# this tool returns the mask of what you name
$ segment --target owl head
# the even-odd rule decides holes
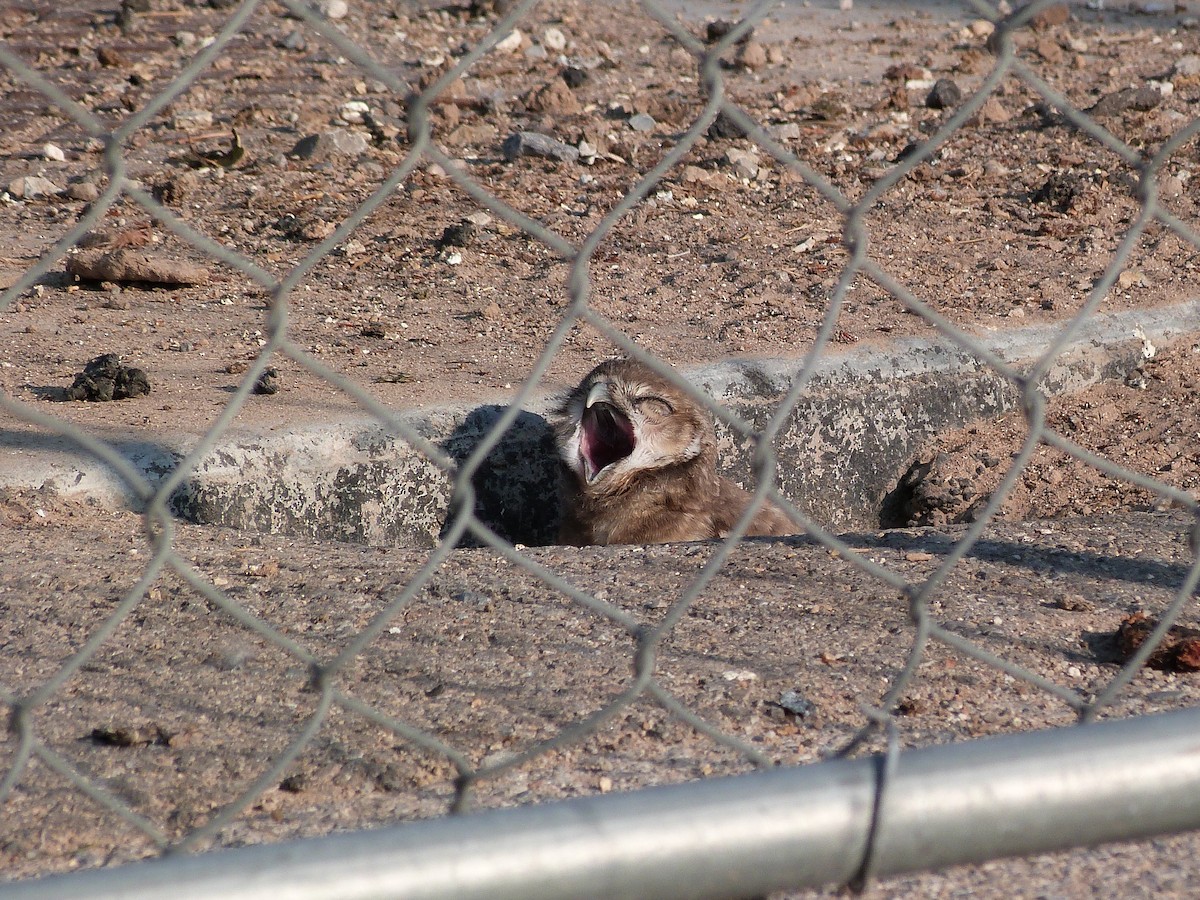
[[[554,412],[554,426],[560,456],[585,490],[617,492],[631,486],[644,475],[715,457],[715,441],[712,422],[706,412],[674,384],[640,362],[627,359],[606,360],[591,371]]]

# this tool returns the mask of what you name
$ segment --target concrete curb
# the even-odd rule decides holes
[[[865,348],[825,356],[780,437],[777,475],[781,490],[818,521],[836,530],[878,528],[883,500],[920,449],[936,433],[998,416],[1015,406],[1015,386],[948,341],[905,339],[881,348]],[[430,546],[437,540],[451,511],[451,476],[374,421],[356,421],[300,429],[284,434],[232,436],[205,458],[173,498],[174,511],[189,521],[276,533],[295,533],[381,545]],[[477,512],[498,534],[529,545],[552,542],[558,522],[557,464],[544,414],[551,401],[543,399],[522,413],[476,474]],[[1095,316],[1046,377],[1043,389],[1050,395],[1069,393],[1131,373],[1154,348],[1198,333],[1200,300],[1171,307]],[[63,493],[90,496],[108,504],[130,502],[130,492],[108,467],[58,438],[17,436],[9,446],[21,452],[24,463],[0,474],[0,486],[52,487]],[[733,360],[683,373],[758,429],[770,419],[801,359]],[[403,415],[403,422],[458,461],[465,459],[502,412],[502,406],[486,405],[468,409],[446,408]],[[979,342],[1018,368],[1036,361],[1062,327],[1037,326],[981,336]],[[151,443],[132,439],[116,449],[153,484],[175,467],[190,441]],[[719,427],[721,468],[747,485],[751,481],[750,442]]]

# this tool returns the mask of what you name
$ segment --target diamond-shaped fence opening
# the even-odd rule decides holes
[[[856,43],[853,5],[813,11],[873,76],[831,82],[801,13],[760,2],[735,22],[656,4],[480,3],[443,9],[406,3],[31,4],[7,11],[0,46],[13,140],[41,148],[7,160],[5,202],[37,251],[6,279],[0,311],[36,320],[48,296],[104,284],[98,329],[90,299],[58,333],[73,352],[92,337],[176,355],[149,376],[167,402],[140,422],[49,405],[94,388],[97,371],[66,391],[30,382],[0,395],[17,446],[93,457],[140,518],[116,517],[66,556],[30,527],[13,530],[0,695],[7,713],[0,847],[16,878],[196,849],[267,843],[487,807],[528,806],[533,815],[416,832],[422,864],[392,860],[398,879],[443,878],[441,833],[488,842],[480,860],[584,807],[532,804],[595,794],[594,817],[663,843],[668,863],[620,855],[639,896],[683,892],[703,850],[714,896],[801,884],[864,882],[873,875],[1197,826],[1177,801],[1185,776],[1161,784],[1144,812],[1111,829],[1075,815],[1067,787],[1031,825],[994,836],[963,796],[1073,749],[1122,787],[1135,727],[938,752],[905,749],[1187,705],[1195,688],[1136,681],[1145,664],[1185,673],[1200,668],[1195,632],[1176,623],[1197,587],[1195,483],[1175,477],[1199,433],[1177,409],[1138,434],[1184,449],[1155,470],[1113,453],[1104,429],[1054,405],[1056,395],[1098,382],[1148,378],[1123,349],[1096,363],[1079,349],[1123,340],[1144,363],[1164,340],[1196,337],[1186,311],[1148,328],[1150,300],[1185,300],[1199,240],[1189,220],[1196,64],[1190,20],[1174,16],[1155,38],[1175,59],[1135,85],[1119,84],[1122,20],[1097,11],[1080,37],[1067,4],[973,5],[885,22],[899,60],[887,67]],[[753,487],[751,506],[719,542],[580,550],[554,546],[558,492],[545,393],[612,349],[646,363],[715,417],[723,470]],[[602,795],[828,759],[837,804],[801,769],[777,783],[820,808],[848,802],[862,826],[830,849],[781,812],[765,814],[810,868],[763,842],[751,868],[737,846],[738,799],[786,796],[768,774],[664,794]],[[1005,507],[1082,470],[1104,475],[1120,520],[1006,522]],[[459,399],[502,384],[506,400],[465,413],[397,414],[395,403]],[[673,365],[707,349],[785,359],[711,366],[688,380]],[[529,853],[516,883],[497,870],[479,882],[493,895],[523,895],[545,875]],[[772,503],[803,537],[746,538],[754,512]],[[971,478],[955,478],[927,441],[957,427],[955,453],[979,461]],[[1126,614],[1117,635],[1047,624],[1028,604],[1086,615],[1089,629]],[[687,830],[711,804],[734,839],[708,851]],[[64,373],[45,345],[13,357],[42,381]],[[1143,731],[1171,760],[1183,726],[1147,720]],[[45,518],[44,493],[6,498],[18,520]],[[842,354],[867,328],[910,343]],[[1003,444],[980,447],[970,423],[1000,418]],[[459,374],[424,398],[404,386],[440,371]],[[282,377],[308,402],[264,408]],[[199,438],[157,436],[185,408]],[[248,527],[234,538],[180,521],[178,516]],[[925,823],[950,823],[923,849],[904,844]],[[581,864],[567,887],[617,885]],[[984,314],[1011,326],[1007,344],[979,331]],[[968,688],[987,680],[999,698],[975,708]],[[208,355],[227,355],[214,403]],[[943,798],[922,820],[911,797]],[[412,549],[321,543],[303,535]],[[296,433],[246,435],[301,422]],[[1037,336],[1019,320],[1044,314]]]

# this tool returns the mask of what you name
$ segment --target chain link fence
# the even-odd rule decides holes
[[[712,43],[700,40],[669,11],[648,0],[639,8],[694,59],[704,99],[684,131],[577,244],[502,200],[458,165],[434,136],[430,111],[464,75],[532,14],[538,0],[525,0],[493,15],[489,33],[407,102],[403,158],[363,202],[281,278],[202,232],[129,176],[128,147],[265,13],[285,12],[368,76],[404,97],[410,88],[371,46],[359,46],[319,9],[298,0],[244,1],[223,12],[223,25],[168,85],[112,128],[13,47],[0,43],[0,64],[101,145],[106,186],[70,229],[0,297],[3,311],[50,274],[119,201],[136,204],[186,243],[260,286],[268,296],[262,346],[212,425],[161,482],[151,483],[112,443],[35,405],[0,395],[5,414],[58,436],[110,466],[142,505],[150,556],[135,584],[67,659],[33,688],[0,687],[7,714],[9,747],[0,798],[9,798],[39,764],[59,776],[164,852],[197,848],[215,839],[282,779],[337,710],[355,714],[393,733],[397,741],[446,760],[454,772],[450,812],[469,809],[475,789],[548,754],[577,746],[639,702],[647,702],[741,758],[764,769],[774,764],[770,753],[713,724],[683,703],[656,673],[662,648],[732,558],[745,534],[752,508],[651,625],[619,604],[578,587],[503,538],[478,516],[473,478],[524,409],[537,399],[549,368],[575,327],[589,325],[627,355],[649,364],[711,410],[721,424],[752,442],[756,501],[777,503],[803,532],[905,602],[912,632],[904,663],[838,756],[850,757],[865,747],[886,747],[877,798],[885,796],[898,750],[895,738],[896,712],[936,644],[1047,693],[1086,723],[1104,715],[1166,637],[1200,583],[1200,561],[1193,560],[1148,637],[1099,692],[1087,696],[986,649],[941,621],[934,611],[954,571],[976,550],[1038,448],[1046,445],[1197,516],[1200,506],[1191,494],[1116,464],[1049,428],[1042,381],[1110,293],[1148,227],[1159,226],[1197,249],[1200,236],[1158,200],[1163,167],[1200,131],[1200,118],[1192,118],[1153,150],[1132,147],[1074,105],[1017,53],[1013,39],[1052,4],[1042,1],[1011,11],[973,2],[972,13],[996,24],[987,45],[992,61],[982,84],[853,200],[727,97],[725,59],[773,6],[762,0]],[[267,370],[282,358],[342,391],[454,481],[455,499],[439,545],[335,655],[323,655],[249,610],[179,551],[171,499],[222,439]],[[511,401],[469,455],[457,461],[380,403],[369,390],[293,340],[289,329],[296,291],[329,254],[344,243],[422,166],[436,163],[473,202],[568,262],[567,306]],[[589,303],[598,248],[689,154],[718,120],[754,143],[837,211],[845,257],[816,334],[783,399],[764,426],[758,429],[681,378]],[[933,326],[944,338],[1017,387],[1028,434],[986,506],[928,574],[910,578],[814,520],[776,488],[777,441],[839,330],[839,316],[855,283],[865,279]],[[1102,275],[1032,369],[1018,368],[932,307],[872,256],[868,216],[878,202],[937,154],[1005,82],[1013,79],[1040,97],[1051,114],[1108,151],[1137,175],[1130,188],[1139,206]],[[180,836],[144,815],[40,734],[35,717],[110,643],[120,627],[152,606],[152,588],[171,572],[206,602],[301,666],[316,700],[313,709],[271,763],[203,822]],[[339,680],[373,642],[404,619],[457,547],[470,538],[629,636],[633,676],[598,708],[521,751],[477,760],[430,729],[397,719],[344,690]],[[140,5],[126,1],[122,12],[138,16]],[[871,872],[870,853],[859,874]]]

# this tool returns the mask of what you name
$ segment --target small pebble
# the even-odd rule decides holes
[[[277,42],[276,46],[291,51],[303,51],[307,45],[303,32],[299,29],[294,29]]]
[[[328,19],[335,20],[343,18],[348,14],[349,10],[348,3],[344,0],[318,0],[315,10]]]
[[[505,53],[513,53],[517,51],[521,45],[523,36],[519,29],[514,29],[511,33],[496,44],[495,48],[498,52]]]

